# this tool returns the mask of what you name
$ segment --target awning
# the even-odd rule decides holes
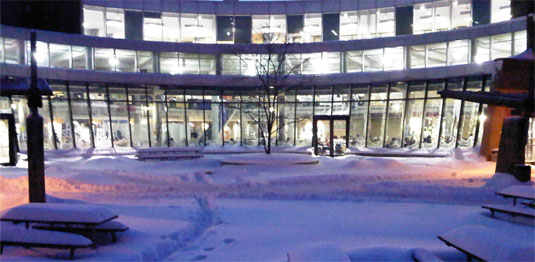
[[[30,88],[30,80],[26,78],[2,78],[0,84],[0,96],[24,95],[27,95]],[[38,79],[37,87],[42,95],[52,95],[52,90],[49,86],[45,79]]]

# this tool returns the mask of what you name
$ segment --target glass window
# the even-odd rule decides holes
[[[83,10],[83,19],[84,19],[83,23],[84,33],[85,35],[105,37],[105,33],[104,9],[103,7],[90,6],[84,5]]]
[[[200,54],[199,57],[200,74],[211,75],[215,75],[216,73],[216,60],[215,55]]]
[[[242,104],[242,124],[241,122],[243,144],[246,145],[254,145],[254,146],[258,145],[259,129],[258,125],[257,125],[256,121],[258,121],[259,109],[259,103],[254,103],[248,102]]]
[[[272,35],[272,42],[277,43],[286,43],[287,41],[286,35],[287,29],[286,15],[271,15],[270,18],[270,32]]]
[[[284,61],[285,62],[284,67],[285,65],[285,72],[289,74],[301,74],[301,54],[286,54]]]
[[[110,48],[94,48],[94,66],[95,70],[108,71],[114,71],[118,63],[117,59],[116,59],[114,54],[114,50]]]
[[[149,147],[148,133],[149,134],[148,126],[149,108],[147,105],[145,98],[145,88],[139,88],[129,87],[128,92],[129,96],[131,96],[129,108],[130,112],[130,124],[132,132],[133,146],[136,147]]]
[[[4,57],[5,57],[4,50],[4,38],[2,37],[0,37],[0,62],[3,63],[5,62]]]
[[[313,125],[312,121],[313,107],[313,88],[309,87],[296,88],[296,135],[296,146],[312,146],[312,134]]]
[[[350,146],[356,147],[357,146],[365,146],[366,128],[366,120],[368,116],[368,101],[360,101],[351,103],[352,109],[351,107],[350,124],[350,135],[349,140]]]
[[[173,74],[182,74],[183,72],[183,67],[179,67],[178,62],[178,53],[176,52],[160,52],[160,73]]]
[[[121,50],[117,49],[116,51],[115,49],[116,59],[116,71],[123,72],[134,72],[136,71],[136,67],[135,58],[136,54],[135,51],[127,50]]]
[[[453,0],[452,7],[452,29],[464,28],[469,27],[472,25],[472,16],[471,18],[472,11],[471,4],[471,0]]]
[[[473,102],[465,101],[464,108],[463,106],[463,111],[461,127],[458,139],[458,146],[463,147],[473,147],[474,143],[475,136],[475,131],[479,117],[478,112],[479,108],[479,104]]]
[[[72,46],[71,52],[72,56],[72,68],[75,69],[88,69],[87,64],[87,47],[79,46]]]
[[[43,96],[43,106],[38,110],[40,115],[43,116],[43,143],[44,149],[55,150],[54,139],[56,139],[56,143],[58,148],[62,148],[61,141],[58,141],[61,135],[59,132],[61,132],[62,128],[60,123],[56,123],[51,119],[50,114],[50,110],[51,110],[49,102],[50,97],[46,96]],[[58,128],[55,130],[53,129]],[[70,147],[65,147],[68,148]]]
[[[363,39],[374,38],[376,34],[376,9],[370,9],[368,10],[362,10],[358,11],[359,15],[359,21],[360,23],[358,32],[359,38],[359,39]]]
[[[452,148],[455,146],[455,142],[457,133],[457,124],[459,120],[459,117],[461,102],[460,100],[450,99],[446,99],[443,119],[442,122],[442,130],[440,147],[447,148]]]
[[[182,71],[183,74],[199,74],[200,67],[199,60],[199,55],[197,54],[185,53],[180,53],[179,58],[180,58],[179,63],[179,71]]]
[[[122,9],[110,8],[106,8],[106,37],[119,38],[125,38],[124,10]]]
[[[44,42],[37,41],[36,44],[36,51],[35,56],[34,54],[38,66],[45,66],[45,67],[49,65],[49,55],[48,44]],[[25,56],[27,64],[31,64],[31,58],[29,54],[30,54],[31,50],[30,42],[26,40],[26,56]]]
[[[514,50],[513,54],[515,55],[524,52],[527,48],[527,31],[523,30],[525,31],[522,31],[514,32]]]
[[[180,31],[179,18],[179,14],[175,13],[169,13],[163,12],[161,18],[162,22],[162,26],[163,32],[162,37],[163,41],[172,42],[179,42],[180,38],[180,34],[179,29]]]
[[[491,23],[493,23],[510,20],[511,18],[511,0],[491,0]]]
[[[442,99],[427,99],[425,106],[425,113],[424,118],[423,127],[422,148],[436,148],[438,141],[438,136],[440,125]]]
[[[401,147],[402,140],[403,118],[405,101],[404,101],[406,89],[406,84],[402,83],[396,83],[391,85],[389,93],[390,99],[388,107],[388,111],[386,127],[386,134],[385,147],[390,148],[397,148]]]
[[[403,147],[412,148],[419,148],[420,137],[422,129],[422,117],[424,106],[424,100],[420,99],[409,99],[407,102],[407,107],[406,111],[404,129],[405,127],[403,142]]]
[[[426,67],[445,66],[446,66],[447,54],[447,43],[437,43],[435,44],[428,44],[427,47],[427,62]]]
[[[473,55],[473,62],[478,63],[489,61],[490,57],[490,38],[488,37],[482,37],[480,38],[476,38],[473,43],[474,43],[475,47],[475,52]]]
[[[202,14],[197,17],[199,27],[197,32],[196,33],[196,37],[197,43],[215,43],[216,37],[216,30],[215,15]]]
[[[104,148],[112,146],[109,117],[108,105],[105,99],[106,93],[106,86],[90,86],[91,105],[92,125],[95,147],[100,148]]]
[[[119,147],[129,147],[130,143],[128,115],[128,106],[126,100],[125,88],[121,87],[114,88],[109,86],[110,102],[110,111],[112,119],[113,139],[114,146]]]
[[[410,67],[413,68],[423,68],[425,67],[426,53],[426,46],[424,45],[419,45],[417,46],[410,46]]]
[[[50,96],[50,100],[51,99],[54,118],[52,124],[54,125],[55,137],[58,149],[68,149],[73,148],[72,139],[71,125],[70,123],[71,121],[69,113],[69,107],[67,99],[66,90],[64,85],[52,85],[51,87],[54,91],[52,96]],[[43,101],[43,106],[47,105],[46,101]],[[49,140],[53,143],[52,139]]]
[[[229,54],[223,54],[221,60],[222,58],[222,74],[225,75],[240,75],[240,60],[239,55]]]
[[[409,99],[418,98],[424,98],[425,96],[425,83],[423,82],[417,82],[413,83],[410,83],[409,88],[408,97]]]
[[[383,37],[394,36],[395,34],[395,9],[394,7],[391,7],[387,8],[383,8],[377,9],[377,36],[375,37]]]
[[[413,28],[413,34],[421,34],[433,32],[433,2],[428,2],[430,3],[426,3],[418,4],[414,5]]]
[[[491,36],[491,41],[492,46],[491,53],[491,60],[493,60],[497,58],[503,58],[511,56],[512,48],[511,33],[507,33],[505,34],[495,35]]]
[[[16,39],[4,38],[5,61],[6,63],[10,63],[17,64],[24,62],[20,60],[21,58],[21,43],[20,41]]]
[[[269,42],[270,38],[269,33],[270,33],[269,22],[269,15],[253,15],[252,18],[252,43],[260,43]]]
[[[383,71],[383,49],[373,49],[371,50],[364,50],[363,52],[364,64],[364,70],[365,72],[374,71]]]
[[[384,51],[384,69],[385,71],[390,70],[403,70],[405,66],[405,64],[404,47],[396,47],[392,48],[385,48]]]
[[[148,72],[150,73],[154,72],[153,67],[153,57],[152,52],[148,51],[138,51],[136,52],[137,58],[137,64],[138,72]]]
[[[362,51],[347,51],[345,56],[346,60],[346,71],[347,73],[356,72],[362,72],[363,68],[363,62]]]
[[[322,63],[322,71],[321,73],[325,74],[340,73],[340,52],[323,52]]]
[[[302,66],[303,74],[321,74],[322,70],[321,57],[321,53],[306,53],[302,54]]]
[[[200,42],[200,40],[202,33],[200,32],[204,30],[199,23],[199,19],[203,20],[200,15],[194,14],[181,14],[180,21],[180,32],[181,42],[191,42],[196,43]]]
[[[451,24],[451,2],[450,0],[447,0],[443,1],[438,1],[433,3],[435,15],[434,16],[434,30],[435,32],[444,31],[450,30]]]
[[[448,65],[450,65],[467,64],[469,60],[469,40],[457,40],[448,43]]]
[[[370,101],[370,107],[368,117],[369,117],[368,130],[368,136],[367,147],[383,147],[384,129],[386,114],[386,108],[387,104],[386,101]],[[382,90],[386,91],[386,88],[380,88]],[[376,87],[372,87],[372,90],[377,88]],[[386,97],[386,93],[384,93],[384,97]]]
[[[71,106],[73,117],[73,125],[75,133],[75,139],[77,148],[87,148],[91,147],[91,131],[89,117],[89,110],[87,98],[86,87],[77,85],[70,85]]]
[[[303,30],[304,36],[304,42],[318,42],[322,41],[322,14],[305,14],[304,19],[304,26]]]
[[[186,146],[186,139],[185,106],[183,96],[183,90],[168,90],[167,96],[168,110],[168,118],[169,134],[170,146]]]
[[[350,11],[346,12],[341,12],[340,17],[340,40],[351,40],[358,39],[358,12],[356,11]]]
[[[291,15],[287,16],[287,24],[288,42],[290,43],[294,43],[303,42],[304,40],[304,16],[302,15]]]
[[[70,63],[71,57],[70,50],[70,46],[66,45],[52,44],[49,45],[50,57],[50,66],[53,67],[66,68],[70,68]]]
[[[144,12],[143,23],[143,40],[148,41],[162,41],[163,31],[163,23],[162,19],[161,14],[157,13]]]

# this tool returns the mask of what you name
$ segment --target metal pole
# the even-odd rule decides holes
[[[28,105],[30,109],[30,113],[27,118],[27,135],[28,139],[27,143],[28,159],[29,202],[46,202],[45,189],[45,182],[43,130],[43,119],[38,112],[38,108],[42,106],[42,100],[40,92],[38,88],[37,80],[37,65],[35,56],[36,48],[36,33],[32,31],[31,36],[31,85],[27,96],[28,98]]]

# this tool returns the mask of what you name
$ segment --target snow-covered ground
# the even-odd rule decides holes
[[[411,261],[412,249],[422,247],[446,261],[465,260],[463,254],[439,241],[436,236],[464,225],[485,225],[525,243],[534,245],[535,229],[533,220],[503,215],[491,218],[489,212],[479,206],[490,203],[511,204],[511,200],[503,199],[493,193],[511,185],[523,184],[506,174],[494,174],[495,163],[483,161],[474,152],[458,150],[434,152],[448,157],[389,158],[351,155],[337,158],[315,157],[320,163],[309,165],[221,165],[221,159],[232,157],[217,148],[209,148],[203,158],[192,160],[170,161],[136,161],[131,150],[113,151],[85,151],[79,150],[47,152],[46,171],[47,201],[59,203],[85,203],[100,204],[119,214],[119,220],[129,226],[130,230],[119,234],[118,243],[111,243],[104,235],[99,241],[97,250],[83,249],[76,252],[75,258],[81,260],[102,260],[273,261],[323,260],[380,261]],[[27,202],[27,175],[26,162],[21,161],[17,167],[0,167],[0,211]],[[34,261],[68,258],[68,250],[6,247],[1,261]],[[226,151],[242,152],[256,150],[226,147]],[[306,148],[289,149],[279,151],[306,153]]]

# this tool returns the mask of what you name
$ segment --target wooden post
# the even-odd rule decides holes
[[[37,83],[37,65],[35,57],[36,47],[36,33],[32,31],[31,36],[31,85],[27,96],[28,98],[28,105],[30,109],[30,113],[27,118],[27,132],[28,170],[29,192],[29,202],[45,202],[45,189],[44,168],[43,119],[38,112],[38,108],[42,106],[42,98]]]

